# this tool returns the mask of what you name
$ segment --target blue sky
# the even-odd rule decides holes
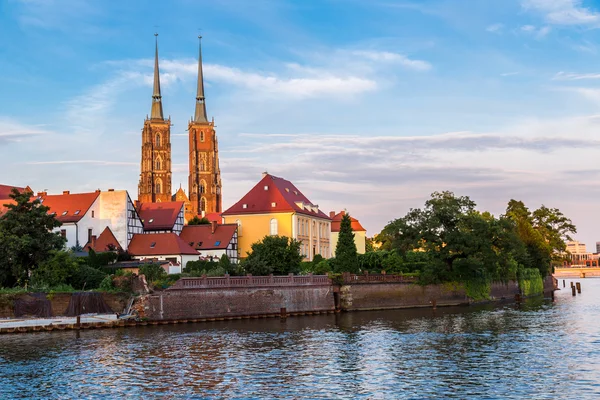
[[[542,204],[561,209],[580,228],[577,238],[591,246],[600,239],[598,206],[600,197],[600,1],[582,0],[278,0],[168,1],[0,0],[0,153],[5,167],[0,182],[59,192],[63,190],[126,189],[136,198],[143,120],[150,111],[154,31],[158,31],[164,113],[172,117],[173,188],[187,182],[187,122],[194,111],[197,35],[202,30],[208,114],[215,118],[219,140],[225,207],[230,206],[258,181],[263,170],[291,180],[325,211],[346,209],[364,224],[370,235],[377,233],[388,221],[404,215],[410,207],[421,207],[431,192],[445,190],[469,196],[482,208],[500,215],[511,198],[522,200],[532,209]]]

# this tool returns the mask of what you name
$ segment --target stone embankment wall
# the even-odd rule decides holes
[[[2,294],[0,297],[0,318],[15,318],[14,309],[14,304],[15,300],[33,301],[36,299],[29,294],[20,294],[16,295],[10,294]],[[46,298],[50,301],[52,309],[52,316],[64,316],[71,300],[72,293],[57,293],[55,294],[46,294]],[[104,300],[115,313],[122,313],[125,308],[130,297],[130,295],[125,293],[103,293],[102,296]]]
[[[326,276],[240,277],[227,277],[221,278],[182,278],[172,288],[140,298],[141,304],[136,304],[135,309],[148,320],[173,320],[254,316],[279,315],[282,308],[286,308],[286,313],[331,312],[335,310],[333,287],[330,280]]]

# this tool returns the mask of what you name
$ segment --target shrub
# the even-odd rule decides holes
[[[146,278],[147,282],[153,282],[164,278],[168,275],[166,271],[160,265],[156,264],[144,264],[139,269],[139,274],[143,274]]]
[[[74,288],[79,289],[97,289],[105,278],[107,274],[100,270],[95,268],[90,267],[86,265],[81,265],[77,271],[71,278],[69,282]]]
[[[103,291],[112,291],[116,288],[113,284],[113,278],[111,275],[107,275],[101,282],[99,286],[99,289]]]

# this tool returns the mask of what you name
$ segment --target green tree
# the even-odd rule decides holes
[[[157,281],[157,280],[166,278],[168,274],[161,265],[157,264],[145,264],[139,267],[139,274],[146,276],[146,281],[149,283]]]
[[[71,279],[78,274],[79,269],[79,265],[76,259],[72,257],[71,253],[66,251],[53,251],[50,258],[40,263],[39,267],[35,271],[32,276],[32,283],[39,287],[43,286],[48,287],[53,287],[66,284],[70,284]]]
[[[212,222],[205,217],[199,218],[201,217],[195,216],[193,218],[188,221],[188,225],[202,225],[209,224]]]
[[[223,254],[220,259],[218,265],[225,273],[229,272],[232,268],[232,264],[227,254]]]
[[[337,272],[348,272],[357,273],[359,269],[357,250],[354,239],[354,235],[351,224],[351,219],[348,213],[345,212],[340,223],[340,229],[337,243],[335,251],[335,268]]]
[[[51,257],[54,251],[63,250],[66,240],[59,234],[50,231],[62,225],[53,215],[48,214],[49,208],[40,203],[39,199],[31,200],[32,193],[27,191],[20,193],[14,188],[9,197],[14,200],[16,204],[7,204],[8,211],[0,218],[0,286],[13,286],[17,284],[27,284],[32,272],[40,265]]]
[[[247,273],[255,275],[267,275],[272,273],[276,275],[284,275],[290,273],[298,273],[300,269],[300,265],[303,257],[300,253],[300,249],[301,243],[294,239],[283,236],[265,236],[262,240],[251,245],[251,250],[242,264]]]

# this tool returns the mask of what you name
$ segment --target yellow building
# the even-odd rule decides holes
[[[331,229],[331,219],[319,209],[318,205],[311,203],[290,181],[264,173],[262,180],[235,204],[222,214],[224,223],[236,223],[238,227],[238,250],[241,258],[246,257],[253,243],[260,241],[267,235],[275,235],[291,237],[301,242],[301,252],[307,261],[311,261],[315,255],[319,254],[325,258],[331,257],[333,251],[330,243]]]
[[[351,217],[351,225],[354,235],[354,241],[356,245],[357,251],[360,254],[364,254],[366,251],[366,229],[361,226],[360,222],[355,218]],[[331,244],[332,252],[335,253],[335,249],[337,244],[340,228],[340,224],[342,219],[345,214],[345,211],[342,211],[336,214],[334,210],[330,212],[331,224]]]

